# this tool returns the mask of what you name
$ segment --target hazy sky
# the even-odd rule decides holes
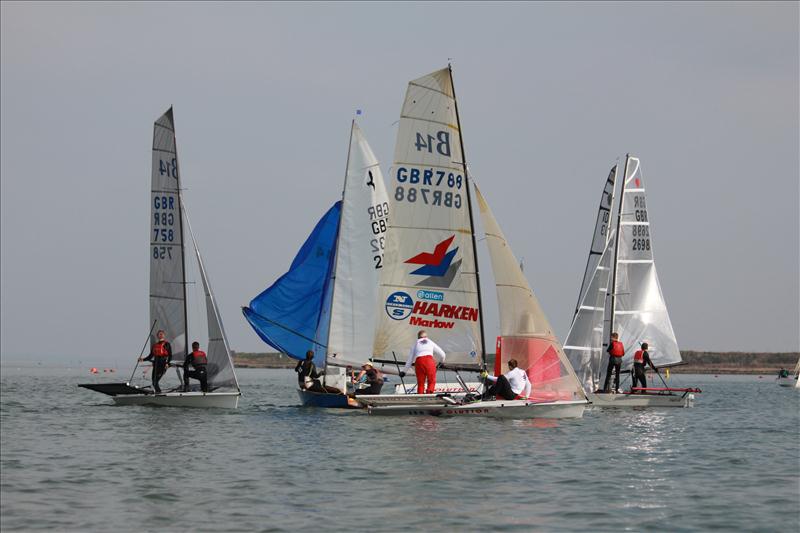
[[[798,3],[458,4],[373,4],[53,3],[1,3],[2,234],[1,351],[5,360],[57,355],[132,360],[137,355],[148,329],[148,228],[152,122],[174,104],[182,174],[187,202],[234,350],[268,351],[241,316],[240,307],[283,273],[316,221],[341,193],[351,117],[356,108],[364,109],[361,125],[387,173],[393,154],[397,120],[408,81],[452,62],[468,162],[558,334],[566,335],[582,276],[601,191],[610,166],[628,150],[642,158],[656,262],[678,343],[685,350],[798,350],[799,244]],[[487,309],[487,339],[497,334],[497,312]],[[491,285],[484,298],[496,305]]]

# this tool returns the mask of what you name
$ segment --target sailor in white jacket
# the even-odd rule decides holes
[[[421,394],[425,393],[430,394],[434,393],[436,378],[436,372],[437,364],[434,358],[434,354],[440,358],[440,363],[444,363],[446,356],[445,352],[434,342],[427,338],[427,332],[422,330],[418,332],[418,339],[411,348],[408,358],[400,376],[404,377],[406,372],[414,365],[417,379],[417,393]]]
[[[524,399],[530,395],[531,389],[531,384],[526,372],[518,367],[518,363],[516,359],[510,359],[508,362],[509,371],[505,374],[497,377],[482,373],[482,377],[495,383],[484,393],[483,398],[486,399],[493,396],[502,398],[507,400]]]

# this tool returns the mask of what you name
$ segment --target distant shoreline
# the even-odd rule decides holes
[[[670,368],[670,372],[684,374],[732,374],[767,375],[776,373],[783,367],[791,372],[800,357],[800,352],[772,352],[756,353],[734,352],[714,352],[685,350],[681,353],[685,364]],[[246,353],[234,352],[234,363],[237,368],[255,368],[286,369],[295,367],[297,361],[282,354],[276,353]],[[488,361],[492,367],[494,354],[487,354]]]

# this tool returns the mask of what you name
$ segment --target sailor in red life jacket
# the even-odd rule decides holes
[[[484,392],[481,399],[488,399],[492,397],[501,397],[506,400],[525,399],[529,397],[531,390],[531,384],[526,372],[518,367],[518,363],[516,359],[510,359],[507,364],[509,368],[508,372],[497,377],[488,375],[485,371],[481,373],[481,377],[487,380],[495,383]]]
[[[417,379],[417,393],[421,394],[425,393],[430,394],[434,393],[436,380],[436,372],[437,364],[434,358],[434,354],[440,357],[440,364],[444,363],[446,356],[445,352],[434,342],[427,338],[427,332],[421,329],[418,333],[418,339],[412,347],[405,365],[403,369],[400,373],[400,377],[405,377],[407,371],[414,365]]]
[[[615,392],[619,392],[619,383],[621,366],[622,360],[625,354],[625,349],[622,343],[620,342],[618,333],[614,332],[611,335],[611,341],[608,346],[607,351],[609,355],[609,361],[607,369],[606,376],[602,392],[609,392],[609,385],[612,371],[615,371],[615,384],[614,388]]]
[[[150,353],[146,358],[139,358],[139,361],[152,361],[153,365],[152,374],[152,380],[153,388],[156,393],[160,393],[159,381],[166,371],[171,361],[172,353],[171,345],[165,338],[165,332],[159,329],[157,336],[158,341],[152,345]]]
[[[207,356],[205,352],[201,351],[199,342],[192,342],[192,352],[187,355],[183,365],[184,373],[184,391],[189,392],[189,379],[193,378],[200,381],[202,393],[208,392],[207,379]],[[194,370],[189,370],[190,363]]]
[[[649,356],[648,349],[649,348],[648,343],[645,342],[641,344],[641,349],[636,351],[634,355],[632,387],[636,387],[638,382],[640,382],[642,388],[647,388],[647,384],[645,374],[645,365],[649,364],[649,365],[657,374],[659,371],[654,365]],[[637,391],[631,391],[635,393]]]

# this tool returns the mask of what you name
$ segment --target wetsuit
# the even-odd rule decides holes
[[[159,385],[160,378],[165,374],[171,360],[172,355],[172,351],[170,343],[166,341],[161,341],[152,345],[150,353],[143,361],[152,361],[153,365],[152,372],[152,380],[153,388],[156,393],[161,393]]]
[[[633,370],[632,387],[637,387],[637,382],[641,383],[641,387],[647,388],[647,385],[645,373],[645,366],[649,364],[649,365],[654,371],[658,372],[658,371],[652,362],[647,351],[648,350],[638,350],[634,356]]]
[[[299,361],[294,370],[298,373],[298,385],[300,389],[306,389],[318,392],[325,392],[318,378],[322,375],[317,370],[315,365],[312,359],[304,359],[306,360]],[[305,385],[305,378],[308,377],[313,380],[311,385],[307,387]]]
[[[202,392],[208,392],[207,377],[207,358],[206,353],[200,350],[196,350],[188,354],[183,366],[184,372],[184,390],[189,391],[189,379],[192,378],[199,380],[200,382]],[[194,370],[189,370],[190,363]]]
[[[365,388],[357,390],[353,393],[356,395],[363,395],[380,394],[384,381],[380,372],[373,368],[365,371],[366,382],[369,386]]]
[[[604,392],[608,392],[612,370],[615,373],[615,383],[614,390],[618,392],[619,388],[620,374],[622,360],[625,352],[623,344],[619,341],[612,341],[607,348],[607,352],[609,355],[609,360],[603,390]]]

